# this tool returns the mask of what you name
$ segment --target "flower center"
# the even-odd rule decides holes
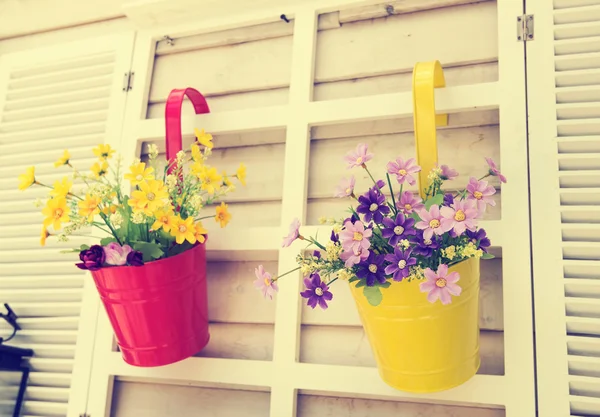
[[[397,235],[403,235],[401,234],[405,231],[404,227],[400,226],[396,226],[393,230],[394,234]]]
[[[155,194],[151,192],[150,191],[147,195],[147,199],[150,201],[153,201],[155,198]]]
[[[473,194],[474,197],[479,200],[482,199],[483,196],[482,192],[478,191],[475,191]]]
[[[349,187],[349,189],[348,187],[345,191],[347,195],[348,195],[352,194],[353,190],[353,189]]]
[[[318,296],[322,296],[323,294],[323,289],[319,287],[318,286],[315,290],[315,294]]]
[[[407,175],[407,171],[404,169],[400,169],[398,172],[399,175],[401,176],[405,176]]]
[[[429,223],[430,228],[434,229],[440,227],[440,221],[437,219],[432,219]]]
[[[428,246],[432,244],[432,240],[429,239],[425,239],[423,243],[427,246]]]
[[[443,288],[446,287],[447,283],[446,279],[444,278],[438,278],[436,281],[435,285],[439,288]]]
[[[374,203],[372,203],[369,208],[369,209],[371,212],[375,212],[378,208],[379,207],[378,204]]]
[[[412,205],[410,204],[405,204],[405,206],[404,206],[406,211],[410,211],[408,212],[412,211]]]
[[[54,214],[54,218],[57,219],[61,218],[63,214],[63,209],[56,209]]]
[[[161,222],[165,224],[169,223],[168,222],[168,218],[167,216],[163,216],[161,219]]]
[[[269,278],[265,278],[264,280],[265,286],[271,286],[271,280]]]
[[[376,273],[377,271],[377,265],[373,264],[370,264],[368,268],[371,273]]]
[[[363,163],[363,159],[362,157],[358,157],[356,160],[356,164],[360,164],[359,165]]]
[[[358,232],[354,232],[353,239],[355,241],[362,241],[363,237],[363,234]]]
[[[139,174],[134,178],[138,181],[142,181],[143,180],[143,176],[140,174]]]
[[[180,225],[178,229],[180,231],[178,232],[185,233],[187,231],[187,227],[184,225]]]
[[[458,210],[455,214],[454,219],[457,221],[464,221],[466,218],[466,216],[463,210]]]
[[[220,220],[224,220],[225,215],[223,214],[225,213],[219,213],[217,216],[218,219]]]
[[[407,263],[406,262],[405,260],[401,260],[398,262],[398,266],[400,269],[404,269],[405,268]]]

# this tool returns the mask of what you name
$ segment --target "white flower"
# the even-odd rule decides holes
[[[185,157],[185,153],[183,150],[179,150],[181,151],[177,152],[176,157],[177,165],[181,166],[183,161]]]
[[[177,178],[175,175],[171,174],[168,174],[165,181],[167,187],[169,191],[171,191],[176,188],[177,182]]]
[[[132,214],[131,219],[134,224],[140,224],[145,223],[146,217],[143,212],[136,212]]]
[[[189,201],[189,203],[193,210],[195,210],[197,213],[203,206],[203,200],[201,196],[199,195],[194,195]]]
[[[337,275],[338,279],[345,281],[350,280],[348,279],[352,276],[352,272],[347,270],[348,269],[342,269],[337,272]]]
[[[334,242],[330,241],[326,244],[326,252],[324,257],[326,261],[333,261],[331,262],[338,260],[341,253],[343,249],[340,245],[336,245]]]
[[[430,172],[428,175],[428,180],[433,181],[439,180],[442,172],[441,168],[437,167],[434,167]]]
[[[404,248],[405,249],[409,247],[410,246],[410,242],[406,239],[402,239],[404,240],[400,240],[400,246],[401,244]]]
[[[44,206],[44,202],[39,198],[37,198],[33,203],[33,205],[37,208]]]
[[[156,158],[158,155],[158,148],[156,144],[148,144],[147,149],[148,147],[148,154],[150,159],[156,159]]]
[[[208,148],[205,148],[204,153],[204,155],[205,159],[211,155],[212,155],[212,150]]]
[[[335,232],[333,233],[339,234],[342,230],[342,225],[340,224],[336,224],[334,226],[333,224],[332,230]]]
[[[312,272],[312,269],[310,265],[308,264],[302,264],[300,267],[300,272],[301,270],[302,274],[306,276]]]
[[[324,216],[322,216],[318,218],[318,220],[319,224],[323,225],[327,223],[327,218]]]
[[[121,214],[117,212],[117,213],[112,214],[109,219],[112,225],[117,228],[121,226],[123,221],[123,218]]]
[[[68,236],[66,234],[62,233],[57,236],[57,240],[60,242],[68,242]]]

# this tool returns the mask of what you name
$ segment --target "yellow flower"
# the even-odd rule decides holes
[[[128,200],[128,204],[133,207],[134,211],[138,210],[143,211],[146,215],[150,215],[164,205],[164,199],[168,198],[168,193],[162,181],[158,180],[151,180],[140,183],[139,188],[141,189],[132,192],[132,197]]]
[[[161,228],[163,228],[165,232],[169,232],[174,226],[177,222],[177,216],[174,216],[173,212],[171,208],[167,210],[159,210],[154,213],[155,221],[150,229],[157,231]]]
[[[117,206],[113,204],[109,205],[111,206],[107,206],[102,209],[102,214],[103,212],[106,216],[107,215],[115,214],[117,210]]]
[[[93,149],[93,153],[102,160],[107,160],[105,159],[111,158],[112,154],[116,151],[109,146],[111,145],[105,144],[101,144],[97,147]]]
[[[220,223],[220,227],[223,228],[228,224],[232,216],[228,211],[228,205],[221,201],[221,205],[216,207],[216,211],[215,220],[218,223]]]
[[[208,231],[203,227],[201,222],[199,222],[195,224],[195,236],[196,240],[200,243],[204,243],[206,239],[206,237],[205,237],[208,233]]]
[[[46,207],[42,211],[42,213],[45,217],[43,224],[46,228],[52,225],[55,231],[59,230],[61,228],[61,224],[64,223],[69,222],[69,214],[70,210],[67,206],[66,198],[62,197],[58,197],[48,200]]]
[[[64,177],[61,182],[60,180],[55,181],[53,189],[51,190],[49,194],[54,197],[66,197],[70,192],[73,183],[68,177]]]
[[[186,240],[193,245],[196,241],[196,230],[193,223],[193,218],[189,217],[184,220],[177,216],[174,224],[170,231],[171,235],[175,237],[177,244],[181,244]]]
[[[26,172],[23,174],[19,175],[18,180],[19,180],[19,184],[18,188],[22,191],[28,188],[36,182],[35,175],[35,167],[31,167],[27,168]]]
[[[226,172],[227,171],[223,171],[222,174],[223,180],[223,184],[229,187],[233,185],[231,181]]]
[[[146,168],[146,164],[142,162],[135,164],[130,167],[130,173],[125,174],[124,178],[130,181],[133,186],[140,185],[143,181],[152,180],[154,179],[154,169],[151,167]]]
[[[195,129],[195,133],[198,143],[199,143],[210,149],[214,146],[212,142],[213,138],[211,134],[209,134],[205,133],[204,129],[200,130],[199,129]]]
[[[326,224],[327,222],[327,218],[324,216],[322,216],[318,218],[318,223],[322,225]]]
[[[192,158],[195,162],[202,162],[203,160],[203,156],[199,146],[197,144],[193,143],[191,146],[191,150]]]
[[[108,172],[108,163],[105,161],[99,161],[101,162],[97,162],[92,165],[91,170],[96,177],[99,178],[107,174]]]
[[[45,246],[47,237],[51,235],[50,234],[45,226],[43,226],[41,231],[40,240],[40,244],[41,246]]]
[[[91,196],[87,194],[84,200],[78,202],[79,209],[78,214],[82,217],[86,217],[88,222],[92,222],[95,215],[99,214],[100,210],[99,206],[101,203],[101,198]]]
[[[54,167],[57,168],[64,165],[70,165],[70,160],[71,156],[68,150],[64,150],[63,156],[57,160],[54,164]]]
[[[206,191],[210,194],[214,194],[220,187],[223,181],[222,176],[218,174],[216,168],[210,168],[203,165],[198,171],[196,175],[202,183],[201,188]]]
[[[246,167],[242,162],[236,172],[236,176],[243,186],[246,186]]]

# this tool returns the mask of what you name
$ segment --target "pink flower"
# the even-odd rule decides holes
[[[446,227],[453,228],[455,233],[458,235],[462,235],[466,229],[473,231],[476,231],[477,221],[475,220],[479,217],[479,212],[475,205],[476,203],[471,200],[456,200],[451,207],[442,207],[440,210],[442,217],[442,227]]]
[[[488,182],[484,180],[479,181],[475,178],[471,177],[467,186],[468,199],[476,201],[478,209],[481,213],[485,212],[486,204],[493,206],[496,204],[494,199],[490,197],[496,193],[495,187],[488,185]]]
[[[423,238],[430,241],[434,233],[437,235],[441,235],[450,230],[452,226],[447,224],[443,225],[439,205],[432,205],[429,210],[423,209],[418,212],[418,216],[422,219],[414,226],[419,229],[424,230],[423,234]]]
[[[344,230],[341,231],[339,235],[342,246],[345,251],[349,251],[361,253],[361,249],[368,249],[371,244],[369,239],[372,235],[372,229],[364,229],[364,224],[360,221],[356,221],[353,225],[351,221],[347,221],[344,225]]]
[[[111,242],[103,248],[106,258],[105,263],[109,265],[117,266],[121,266],[126,265],[127,261],[127,257],[132,250],[132,248],[128,245],[124,245],[122,246],[115,242]]]
[[[350,196],[353,194],[355,185],[355,176],[351,176],[348,178],[343,178],[340,183],[336,188],[334,193],[334,197],[342,198]]]
[[[272,280],[271,274],[265,271],[263,265],[259,265],[255,270],[255,274],[257,278],[253,283],[256,288],[262,292],[264,297],[272,300],[274,294],[278,291],[278,287],[275,281]]]
[[[348,163],[348,169],[355,167],[359,167],[361,166],[373,158],[373,153],[368,153],[368,149],[367,144],[363,143],[358,145],[354,151],[350,151],[343,159]]]
[[[299,229],[301,225],[300,221],[296,218],[297,219],[294,219],[290,225],[289,229],[289,233],[284,239],[282,243],[282,247],[289,247],[294,241],[300,237],[299,233]]]
[[[340,254],[340,259],[346,262],[345,263],[346,268],[350,268],[359,263],[365,261],[369,257],[370,251],[361,247],[357,249],[352,249],[345,251]]]
[[[485,159],[489,166],[489,171],[490,175],[498,177],[502,183],[506,183],[507,181],[506,177],[500,172],[498,167],[493,159],[486,157]]]
[[[462,291],[461,287],[456,284],[460,278],[458,272],[453,272],[448,275],[448,265],[444,264],[440,264],[436,273],[428,267],[424,272],[427,281],[421,283],[420,288],[421,292],[428,292],[427,298],[429,302],[433,303],[440,299],[443,305],[448,304],[452,302],[451,295],[458,296],[460,295]]]
[[[415,159],[411,158],[406,161],[399,157],[398,157],[395,162],[392,161],[387,164],[387,170],[389,174],[395,174],[398,182],[403,185],[406,180],[410,185],[414,185],[416,182],[415,178],[411,175],[421,171],[421,167],[417,165]]]
[[[443,165],[439,168],[441,168],[441,178],[444,180],[452,180],[457,177],[458,177],[459,173],[455,170],[451,168],[446,165]]]
[[[424,208],[424,205],[421,198],[417,196],[415,196],[412,192],[408,191],[404,191],[401,195],[399,201],[396,202],[396,207],[406,215],[412,214],[413,212],[418,211]]]

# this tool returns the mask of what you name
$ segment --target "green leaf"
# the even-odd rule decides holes
[[[155,259],[159,259],[164,253],[161,247],[158,243],[144,242],[138,242],[133,243],[133,249],[142,253],[144,262],[148,262]]]
[[[109,236],[100,240],[100,244],[101,246],[105,246],[109,244],[117,241],[113,236]]]
[[[79,249],[79,251],[82,251],[87,250],[91,247],[90,246],[86,244],[82,244]],[[77,251],[77,249],[74,249],[74,251]]]
[[[484,252],[481,258],[482,259],[486,260],[487,259],[494,259],[495,257],[495,256],[489,253]]]
[[[432,197],[427,200],[424,204],[426,209],[429,210],[432,205],[441,205],[443,202],[444,194],[440,193]]]
[[[351,277],[348,281],[350,283],[354,282],[359,280],[359,278],[355,276]]]
[[[356,288],[365,287],[366,285],[366,281],[364,280],[359,280],[356,284],[355,286]]]
[[[168,250],[168,255],[169,257],[177,255],[186,251],[186,250],[190,249],[194,246],[185,240],[182,244],[178,244]]]
[[[374,306],[378,306],[381,303],[383,296],[379,287],[377,286],[369,287],[365,286],[367,287],[364,287],[363,293],[367,299],[370,305]]]
[[[377,286],[384,288],[389,288],[391,286],[391,282],[389,281],[385,281],[387,282],[381,283],[377,282],[378,285]]]

